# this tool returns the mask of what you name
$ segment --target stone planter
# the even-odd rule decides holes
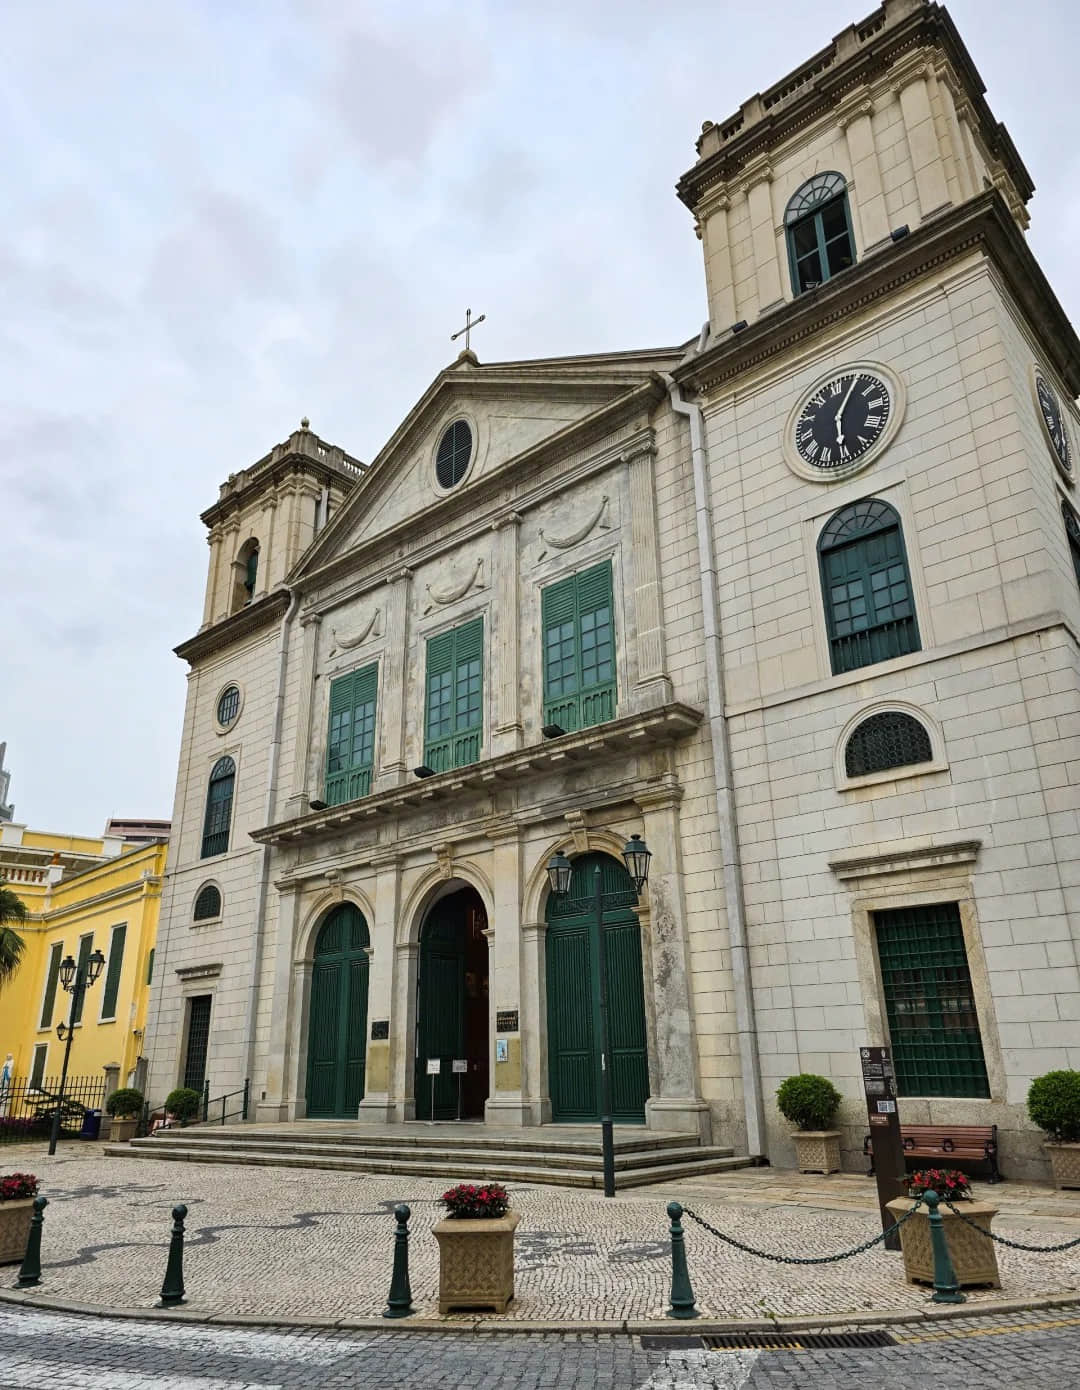
[[[520,1213],[509,1211],[504,1217],[487,1219],[447,1218],[435,1224],[434,1231],[440,1252],[439,1311],[444,1314],[455,1308],[492,1308],[501,1314],[514,1296],[514,1234],[520,1219]]]
[[[840,1170],[840,1131],[796,1131],[792,1135],[796,1150],[796,1166],[800,1172],[829,1174]]]
[[[1080,1142],[1048,1142],[1044,1144],[1051,1163],[1052,1176],[1055,1187],[1059,1189],[1070,1188],[1080,1188]]]
[[[958,1284],[964,1287],[980,1285],[1001,1288],[994,1242],[966,1225],[943,1202],[939,1208],[943,1220],[946,1240]],[[907,1282],[934,1285],[934,1267],[929,1220],[926,1208],[922,1208],[899,1229]],[[998,1209],[990,1204],[974,1201],[964,1201],[955,1203],[963,1215],[989,1232]],[[888,1203],[887,1208],[897,1221],[911,1209],[911,1198],[899,1198]]]
[[[29,1235],[33,1210],[33,1198],[27,1198],[10,1201],[0,1202],[0,1265],[18,1263],[23,1260]]]
[[[110,1121],[109,1142],[128,1142],[134,1137],[137,1124],[137,1117],[129,1117],[113,1116]]]

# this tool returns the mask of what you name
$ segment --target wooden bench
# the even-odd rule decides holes
[[[958,1162],[985,1162],[989,1168],[989,1182],[996,1183],[1002,1180],[997,1163],[997,1125],[979,1126],[905,1125],[900,1128],[906,1158],[934,1161],[932,1166],[952,1166]],[[874,1173],[872,1157],[872,1135],[868,1133],[864,1138],[863,1153],[871,1159],[870,1176]]]

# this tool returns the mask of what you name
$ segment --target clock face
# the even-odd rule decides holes
[[[1069,438],[1065,426],[1063,413],[1055,392],[1040,374],[1036,373],[1035,378],[1036,395],[1043,422],[1051,447],[1062,470],[1068,474],[1072,472],[1072,458]]]
[[[880,377],[867,370],[856,369],[847,372],[841,371],[819,388],[805,404],[794,424],[794,442],[797,453],[804,462],[824,473],[845,469],[865,456],[883,436],[890,420],[893,404],[888,386]]]

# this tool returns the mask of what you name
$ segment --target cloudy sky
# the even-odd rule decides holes
[[[0,580],[4,612],[0,720],[18,820],[57,830],[99,834],[108,814],[170,815],[187,668],[170,652],[200,622],[207,550],[199,517],[225,476],[259,457],[307,415],[322,436],[368,459],[457,348],[447,341],[469,305],[489,316],[473,341],[482,360],[670,344],[694,334],[705,314],[699,244],[671,186],[694,159],[693,141],[704,119],[720,120],[872,8],[868,0],[761,0],[755,5],[715,0],[231,0],[27,0],[4,7],[4,81],[0,88],[4,217],[0,238]],[[1080,143],[1075,104],[1080,11],[1074,0],[952,0],[949,7],[1036,182],[1031,242],[1068,312],[1080,317]]]

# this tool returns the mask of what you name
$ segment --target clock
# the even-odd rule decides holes
[[[890,427],[895,412],[893,394],[882,375],[868,368],[852,367],[834,372],[805,400],[793,423],[793,445],[798,458],[820,476],[852,471],[880,446],[891,432]]]
[[[1034,391],[1042,424],[1057,465],[1063,474],[1071,480],[1073,466],[1070,440],[1065,423],[1064,413],[1057,395],[1037,368],[1033,370]]]

